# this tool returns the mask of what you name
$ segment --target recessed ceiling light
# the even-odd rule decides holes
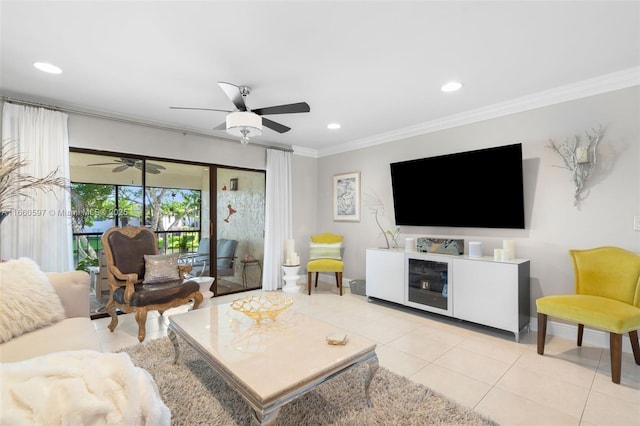
[[[333,130],[338,129],[342,126],[338,123],[331,123],[329,124],[328,124],[327,128]]]
[[[441,87],[441,91],[446,92],[451,92],[459,90],[462,86],[462,83],[456,81],[452,81],[447,83]]]
[[[49,63],[41,62],[34,62],[34,67],[41,71],[54,74],[58,74],[62,73],[62,70],[58,67]]]

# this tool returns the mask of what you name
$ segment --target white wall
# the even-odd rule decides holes
[[[316,231],[329,231],[345,235],[345,279],[365,278],[365,248],[385,245],[372,215],[363,204],[361,222],[334,222],[332,214],[332,176],[339,173],[361,171],[362,192],[374,192],[383,200],[386,211],[382,221],[393,227],[393,205],[389,164],[398,161],[521,142],[523,146],[525,188],[526,230],[505,230],[457,228],[400,227],[403,235],[453,237],[482,242],[485,256],[491,254],[494,248],[501,247],[503,239],[515,239],[517,257],[531,259],[531,313],[535,314],[535,299],[543,295],[573,291],[573,273],[567,251],[572,248],[587,248],[604,245],[613,245],[640,252],[640,232],[633,231],[633,215],[640,215],[640,88],[636,86],[631,88],[436,132],[359,150],[320,158],[318,162],[318,218]],[[580,209],[573,206],[573,184],[570,171],[554,166],[561,165],[560,157],[547,147],[549,139],[563,141],[601,124],[607,128],[605,136],[599,147],[599,163],[589,186],[590,192]],[[416,182],[417,199],[422,187],[439,184],[426,176]],[[422,198],[420,202],[429,204],[429,200]]]

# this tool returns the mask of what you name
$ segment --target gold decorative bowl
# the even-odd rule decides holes
[[[291,297],[278,293],[266,293],[258,296],[249,296],[234,300],[230,305],[231,308],[248,316],[253,319],[258,323],[266,319],[275,320],[280,313],[292,305],[294,301]]]

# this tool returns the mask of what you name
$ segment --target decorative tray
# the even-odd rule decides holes
[[[234,300],[230,305],[231,308],[248,316],[253,319],[258,323],[266,319],[275,320],[280,313],[292,305],[294,301],[291,297],[278,293],[267,293],[256,296],[249,296]]]

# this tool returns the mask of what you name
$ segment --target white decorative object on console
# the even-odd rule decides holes
[[[494,249],[494,261],[501,261],[502,259],[503,253],[503,249]]]
[[[408,251],[415,251],[416,249],[416,240],[415,238],[407,237],[405,240],[405,250]]]
[[[503,240],[502,257],[501,261],[502,260],[507,261],[515,259],[515,244],[513,240]]]
[[[482,257],[482,243],[480,242],[469,242],[469,256],[472,257]]]

